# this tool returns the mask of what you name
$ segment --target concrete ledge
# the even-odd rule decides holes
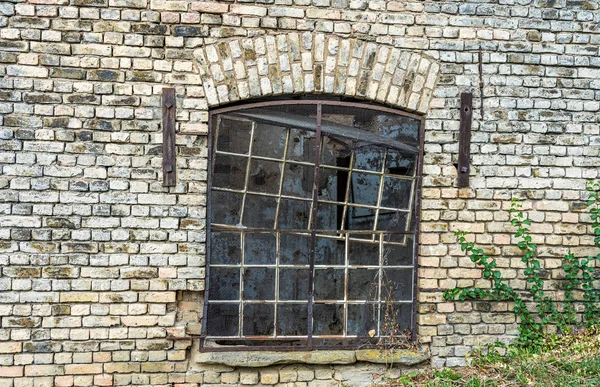
[[[364,362],[403,365],[412,366],[430,359],[428,354],[416,351],[405,350],[383,351],[375,349],[365,349],[366,350],[297,351],[243,351],[221,352],[206,352],[198,353],[195,357],[195,363],[224,365],[232,367],[263,367],[282,364],[352,364],[359,361]]]

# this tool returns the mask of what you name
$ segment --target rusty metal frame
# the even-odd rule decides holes
[[[317,230],[315,225],[318,203],[327,201],[318,198],[318,187],[320,164],[320,150],[322,139],[320,126],[323,106],[339,106],[373,110],[411,118],[419,121],[419,151],[416,156],[416,166],[412,177],[406,178],[412,181],[412,194],[406,211],[409,217],[407,224],[414,222],[416,226],[414,231],[402,230],[378,231],[376,225],[380,209],[393,210],[380,207],[383,184],[381,179],[377,201],[374,230],[363,232],[378,236],[380,264],[372,267],[379,269],[379,283],[382,278],[381,272],[384,268],[410,268],[406,266],[388,266],[382,264],[383,236],[389,234],[405,234],[414,236],[413,244],[412,285],[412,301],[394,301],[394,304],[412,303],[411,324],[412,341],[416,340],[416,320],[418,292],[417,280],[418,274],[418,247],[420,212],[420,198],[422,179],[424,132],[424,117],[419,115],[371,104],[323,100],[294,100],[287,101],[261,102],[217,109],[209,112],[209,134],[208,145],[209,149],[208,204],[212,199],[212,181],[214,173],[214,160],[216,149],[214,142],[215,130],[222,115],[240,110],[277,105],[314,105],[317,110],[317,123],[315,163],[303,163],[314,168],[314,180],[312,198],[306,200],[312,203],[309,224],[311,239],[311,246],[309,258],[309,275],[308,320],[307,335],[278,337],[267,336],[221,337],[206,335],[206,323],[208,312],[208,291],[210,284],[210,264],[206,264],[206,286],[200,345],[200,351],[271,350],[284,350],[339,349],[357,348],[359,345],[313,345],[312,322],[313,290],[315,267],[334,267],[330,265],[315,265],[315,251],[316,235],[330,234],[340,236],[340,230]],[[379,295],[377,301],[362,300],[349,302],[345,293],[343,301],[320,300],[315,303],[338,304],[344,305],[344,320],[342,336],[313,336],[317,339],[332,339],[340,342],[363,339],[369,341],[374,339],[368,336],[347,336],[347,304],[375,304],[378,309],[377,323],[380,330],[381,319],[380,314],[381,306],[381,282],[378,287]],[[204,345],[206,339],[232,342],[257,340],[266,341],[286,340],[291,341],[306,341],[307,345],[297,346],[278,346],[270,345],[213,347]],[[235,227],[212,224],[212,206],[208,205],[207,214],[207,255],[211,254],[211,230],[232,230],[240,231],[243,239],[245,232]],[[251,228],[246,231],[256,232],[308,234],[309,230],[276,229],[267,229]],[[344,279],[348,282],[348,268],[352,267],[348,262],[348,242],[351,234],[360,234],[360,232],[348,230],[345,233],[345,248]],[[239,319],[243,321],[243,305],[254,303],[242,298],[243,281],[240,281],[240,299],[230,301],[240,305]],[[288,128],[285,150],[282,159],[254,156],[257,159],[282,162],[281,168],[285,167],[287,147],[290,133]],[[255,303],[277,303],[279,275],[275,275],[275,300],[270,301],[259,300]],[[278,195],[265,194],[264,196],[286,198],[282,193],[284,170],[282,169]],[[330,202],[337,204],[344,204],[343,211],[345,216],[349,201],[347,188],[345,202]],[[252,141],[251,137],[248,152],[247,169],[250,168]],[[280,201],[278,199],[274,224],[277,225]],[[385,161],[382,172],[371,172],[385,179]],[[265,265],[244,265],[243,257],[240,262],[240,268],[256,266],[264,267]],[[352,162],[349,168],[337,168],[332,165],[326,168],[352,171]],[[244,203],[247,191],[248,176],[246,171],[244,193]],[[305,304],[307,301],[285,301],[286,304]],[[243,336],[243,323],[239,321],[238,331]],[[359,347],[374,347],[374,343],[365,343]],[[244,204],[241,204],[240,220],[244,215]],[[274,267],[279,268],[279,254],[276,254],[276,263]],[[276,236],[277,250],[279,251],[280,237]],[[276,321],[277,308],[274,308],[274,321]],[[370,265],[358,265],[362,268],[371,268]],[[301,200],[293,195],[290,199]],[[362,173],[369,173],[369,171],[358,170]],[[361,206],[369,209],[374,206]],[[253,125],[251,136],[255,133]],[[302,161],[293,163],[303,165]],[[355,202],[353,206],[362,207]],[[368,239],[359,239],[368,243]],[[214,263],[214,267],[222,266]],[[221,304],[229,303],[221,300]],[[242,241],[242,256],[244,250]],[[291,265],[296,268],[301,265]],[[349,177],[347,183],[351,184]],[[234,265],[223,265],[229,267]]]

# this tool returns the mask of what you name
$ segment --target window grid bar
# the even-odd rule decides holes
[[[357,203],[353,203],[348,201],[342,202],[320,199],[319,202],[327,204],[342,205],[352,207],[377,210],[377,207],[373,205],[368,205]],[[258,192],[253,191],[239,190],[228,189],[224,188],[214,187],[213,190],[215,191],[226,192],[239,193],[243,194],[247,193],[258,196],[270,197],[274,198],[278,198],[278,195]],[[398,212],[403,212],[408,213],[412,210],[408,209],[401,209],[389,207],[381,207],[381,209],[385,211]],[[296,197],[282,194],[280,197],[284,199],[298,200],[301,201],[312,202],[311,199]],[[345,231],[354,231],[352,230],[342,230]]]
[[[282,336],[286,339],[307,339],[309,349],[313,338],[357,338],[362,336],[348,334],[348,305],[373,304],[368,300],[356,300],[352,301],[348,299],[349,269],[358,268],[369,268],[378,269],[377,328],[379,337],[381,333],[382,284],[384,264],[388,261],[383,247],[389,245],[406,245],[404,244],[384,243],[384,237],[395,233],[377,229],[380,211],[408,212],[407,229],[412,219],[412,208],[415,185],[415,174],[418,167],[413,168],[412,176],[385,174],[388,151],[386,147],[381,172],[353,169],[355,153],[352,149],[349,168],[319,165],[323,139],[320,129],[320,123],[322,116],[321,104],[317,103],[317,148],[315,164],[304,162],[286,160],[291,130],[287,127],[283,160],[253,155],[253,142],[257,121],[236,119],[239,121],[252,122],[249,150],[247,155],[216,150],[218,134],[222,120],[219,116],[213,153],[245,157],[247,161],[246,172],[243,191],[212,187],[211,190],[239,193],[243,193],[240,216],[240,222],[237,226],[213,224],[211,225],[240,232],[241,254],[239,300],[209,300],[212,302],[226,304],[239,304],[239,338],[268,337],[266,336],[244,336],[243,318],[244,304],[271,304],[275,305],[273,334],[269,338],[277,339],[277,304],[308,304],[309,310],[309,328],[308,336]],[[308,230],[297,230],[299,235],[306,235],[310,232],[312,243],[309,265],[280,265],[281,233],[296,233],[289,230],[277,230],[281,198],[305,201],[311,201],[312,205],[309,221]],[[245,229],[241,232],[248,193],[260,196],[277,197],[277,202],[273,230],[261,230]],[[247,232],[254,231],[276,233],[276,265],[246,265],[245,241]],[[252,267],[275,268],[275,289],[274,300],[244,300],[244,269]],[[278,195],[248,191],[250,169],[252,159],[281,162],[280,171]],[[315,176],[312,199],[296,197],[282,194],[286,162],[294,164],[310,166],[314,168]],[[280,268],[310,268],[309,277],[309,297],[307,301],[295,300],[279,301],[279,278]],[[344,300],[323,300],[315,301],[313,296],[314,286],[314,268],[344,268]],[[344,314],[342,335],[314,335],[312,331],[314,323],[312,312],[312,304],[328,304],[343,305]],[[328,232],[339,235],[342,230],[344,235],[344,265],[315,265],[315,241],[318,233]],[[318,174],[321,168],[348,172],[344,202],[324,200],[318,197]],[[376,206],[351,203],[349,199],[353,171],[379,176],[379,186]],[[411,186],[408,209],[403,209],[381,207],[385,177],[391,177],[402,180],[411,180]],[[376,234],[378,234],[379,265],[349,265],[349,246],[351,241],[373,242]],[[316,214],[319,202],[343,206],[343,210],[341,230],[316,230]],[[375,209],[375,216],[373,230],[344,230],[348,207]],[[415,257],[413,256],[413,265],[384,266],[386,269],[413,269],[413,282],[415,276],[414,267]],[[349,238],[351,234],[362,234],[374,234],[370,239]],[[226,267],[235,268],[239,265],[216,264],[212,267]],[[413,304],[414,300],[409,301],[393,301],[394,304]],[[234,339],[234,336],[211,336],[211,338]],[[403,232],[400,234],[415,234]],[[410,298],[414,298],[413,291]]]
[[[276,261],[275,270],[275,292],[274,297],[276,301],[273,313],[273,333],[274,337],[277,337],[278,310],[279,292],[280,283],[279,279],[280,273],[280,264],[281,240],[280,242],[281,234],[276,232],[276,253],[275,257]],[[289,144],[290,132],[291,132],[290,128],[286,128],[286,138],[284,148],[283,159],[281,162],[281,167],[280,178],[274,222],[274,229],[278,228],[279,213],[280,209],[286,164],[287,160],[287,153]]]
[[[346,267],[349,269],[375,269],[379,268],[379,265],[316,265],[313,267],[320,269],[334,268],[337,269],[345,269]],[[301,269],[309,268],[309,265],[286,265],[278,264],[280,265],[258,264],[252,265],[244,264],[244,268],[274,268],[278,267],[284,269],[290,268]],[[386,268],[393,269],[410,269],[414,267],[411,265],[385,265]],[[212,264],[211,267],[234,268],[239,268],[241,265],[217,264]]]
[[[240,214],[240,221],[239,226],[242,227],[244,219],[246,201],[247,197],[248,184],[250,172],[252,156],[254,134],[255,132],[256,124],[254,121],[251,126],[251,131],[248,148],[248,156],[244,186],[244,190]],[[245,298],[243,293],[245,278],[245,263],[246,255],[244,245],[245,247],[245,240],[246,234],[242,233],[240,240],[241,246],[240,285],[240,301]],[[244,303],[240,302],[238,326],[238,337],[242,337],[244,328],[243,323]]]

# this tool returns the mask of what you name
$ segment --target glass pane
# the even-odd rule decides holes
[[[391,299],[395,301],[408,301],[412,300],[413,286],[413,273],[412,269],[385,269],[382,284],[382,299]]]
[[[382,207],[386,207],[404,209],[408,209],[412,192],[412,180],[398,179],[389,177],[385,177],[381,204]]]
[[[336,205],[322,202],[318,203],[317,220],[316,228],[320,230],[339,230],[341,227],[341,220],[342,220],[344,205]]]
[[[279,272],[279,296],[280,300],[308,300],[309,274],[309,269],[292,269],[282,268]]]
[[[213,267],[210,269],[209,296],[209,300],[239,300],[240,274],[240,270],[236,268],[231,268]]]
[[[349,137],[362,138],[370,138],[360,134],[362,132],[397,141],[414,147],[418,146],[419,130],[420,121],[416,119],[405,116],[364,108],[358,108],[351,106],[323,106],[322,130],[329,133],[342,132]]]
[[[352,202],[354,203],[366,205],[377,205],[378,195],[379,195],[380,175],[366,174],[353,172],[351,182]]]
[[[319,179],[318,194],[319,200],[323,200],[340,202],[344,203],[346,199],[347,183],[349,173],[346,171],[327,168],[320,168],[319,173]]]
[[[350,269],[348,272],[348,300],[378,300],[379,270],[378,269]]]
[[[387,231],[407,231],[406,225],[407,223],[408,213],[404,212],[383,212],[386,210],[381,210],[378,219],[377,229]],[[394,241],[398,241],[397,237],[391,237]]]
[[[323,133],[322,146],[320,160],[321,165],[335,166],[348,168],[350,165],[350,158],[354,147],[352,139],[345,138],[338,136],[331,135],[327,133]]]
[[[312,198],[312,193],[314,178],[314,166],[310,166],[290,163],[287,163],[285,167],[284,178],[282,190],[282,195],[293,196],[303,198]]]
[[[244,272],[244,283],[243,296],[244,300],[274,300],[275,276],[275,269],[269,268],[258,268],[254,267],[252,268],[246,268]]]
[[[409,155],[405,153],[394,150],[388,150],[386,161],[386,173],[398,175],[409,176],[413,176],[416,168],[416,155]]]
[[[239,332],[239,306],[236,304],[219,304],[211,303],[208,305],[207,318],[207,334],[213,336],[237,336]]]
[[[277,320],[277,335],[298,336],[307,335],[307,304],[292,304],[290,305],[278,305],[277,310],[278,315]]]
[[[309,265],[309,257],[311,245],[311,239],[309,235],[280,234],[280,264],[285,265]]]
[[[228,225],[238,225],[240,222],[240,214],[243,198],[242,194],[218,191],[213,190],[211,203],[212,207],[212,223]]]
[[[232,119],[223,117],[221,120],[220,127],[218,128],[217,145],[217,150],[227,152],[243,154],[248,154],[252,124],[251,122]]]
[[[348,216],[347,214],[345,229],[350,230],[373,230],[374,226],[374,222],[376,210],[371,208],[365,208],[348,206],[348,212]],[[360,236],[357,234],[353,237],[364,238],[372,238],[372,234]]]
[[[286,160],[299,161],[313,163],[315,162],[315,132],[311,131],[296,129],[291,129],[287,152]]]
[[[241,260],[241,235],[238,233],[214,232],[211,235],[211,245],[210,264],[239,264]]]
[[[250,265],[255,265],[259,264],[268,265],[275,265],[276,261],[276,238],[275,234],[257,233],[258,234],[246,233],[244,245],[245,251],[245,256],[244,263]]]
[[[397,310],[396,317],[397,326],[399,330],[403,331],[410,330],[412,323],[413,314],[412,309],[412,303],[404,303],[402,304],[393,304],[394,308]]]
[[[285,143],[287,131],[285,128],[265,123],[257,123],[253,139],[252,155],[281,159],[282,159],[285,147]]]
[[[344,301],[344,276],[345,274],[343,269],[315,269],[314,282],[314,300],[337,300]]]
[[[247,336],[258,335],[263,336],[272,335],[274,331],[274,304],[245,304],[243,311],[243,334]]]
[[[344,310],[343,305],[335,304],[315,304],[313,307],[313,335],[339,335],[343,334],[344,316]]]
[[[252,159],[250,166],[250,170],[248,180],[248,191],[264,193],[278,194],[281,177],[281,163],[270,161]]]
[[[315,254],[315,265],[344,265],[345,261],[345,239],[335,239],[316,237]]]
[[[278,218],[278,228],[285,229],[308,229],[311,209],[311,202],[307,201],[303,201],[286,199],[281,199],[280,202]]]
[[[412,309],[412,303],[397,303],[387,302],[381,304],[381,318],[382,322],[381,327],[381,336],[388,336],[393,335],[398,336],[405,335],[412,325],[411,323],[413,314]]]
[[[370,304],[348,304],[348,312],[347,331],[348,335],[367,336],[369,335],[369,331],[373,330],[377,333],[378,308],[377,304],[368,303]]]
[[[370,171],[381,172],[385,155],[385,150],[383,147],[379,147],[366,145],[359,145],[355,150],[354,169],[358,169]]]
[[[267,228],[272,229],[274,226],[277,199],[273,197],[268,197],[248,194],[246,197],[246,203],[243,224],[248,227],[261,228]]]
[[[352,265],[379,265],[379,242],[371,243],[366,243],[354,241],[350,241],[348,256],[349,264]]]
[[[396,265],[413,265],[413,246],[414,236],[405,236],[406,243],[401,245],[393,245],[384,243],[384,263],[391,266]]]
[[[213,186],[223,188],[239,190],[243,190],[245,185],[246,169],[248,158],[241,156],[234,156],[219,154],[216,155],[213,179]]]

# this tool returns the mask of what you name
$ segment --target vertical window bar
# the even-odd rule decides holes
[[[308,335],[307,345],[310,350],[312,347],[313,323],[314,276],[316,240],[316,220],[318,209],[318,195],[319,173],[321,146],[321,131],[322,109],[322,104],[317,103],[316,136],[315,147],[316,145],[313,190],[313,200],[311,212],[312,221],[311,226],[311,247],[309,257],[309,274],[308,305],[307,331]]]
[[[343,209],[342,220],[340,227],[340,230],[345,230],[346,226],[346,219],[348,211],[348,204],[350,200],[351,183],[353,176],[353,168],[355,156],[355,152],[353,150],[350,157],[349,168],[347,175],[346,187],[344,203]]]
[[[256,125],[256,121],[252,121],[251,132],[249,142],[248,157],[247,162],[245,178],[243,192],[242,204],[240,214],[240,223],[237,227],[243,227],[243,222],[245,211],[245,207],[247,195],[249,177],[250,173],[253,147],[253,142]]]
[[[244,277],[245,255],[245,249],[244,249],[246,233],[241,231],[240,236],[241,249],[240,266],[240,273],[239,296],[239,306],[238,311],[239,309],[238,324],[238,337],[244,337],[243,324],[244,302],[243,303],[244,297],[243,293],[244,285]]]
[[[385,148],[385,152],[383,158],[379,187],[375,214],[375,218],[373,224],[373,231],[377,230],[381,204],[384,186],[385,179],[386,161],[388,154],[388,150],[389,149]],[[371,240],[374,241],[375,235],[374,233],[371,237]],[[380,255],[381,258],[381,252]],[[380,263],[381,266],[381,260]]]
[[[381,326],[381,311],[383,278],[384,256],[383,240],[384,234],[380,232],[379,236],[379,263],[378,284],[377,317],[377,337],[382,337]],[[385,169],[385,162],[384,167]],[[376,210],[379,211],[379,209]]]

